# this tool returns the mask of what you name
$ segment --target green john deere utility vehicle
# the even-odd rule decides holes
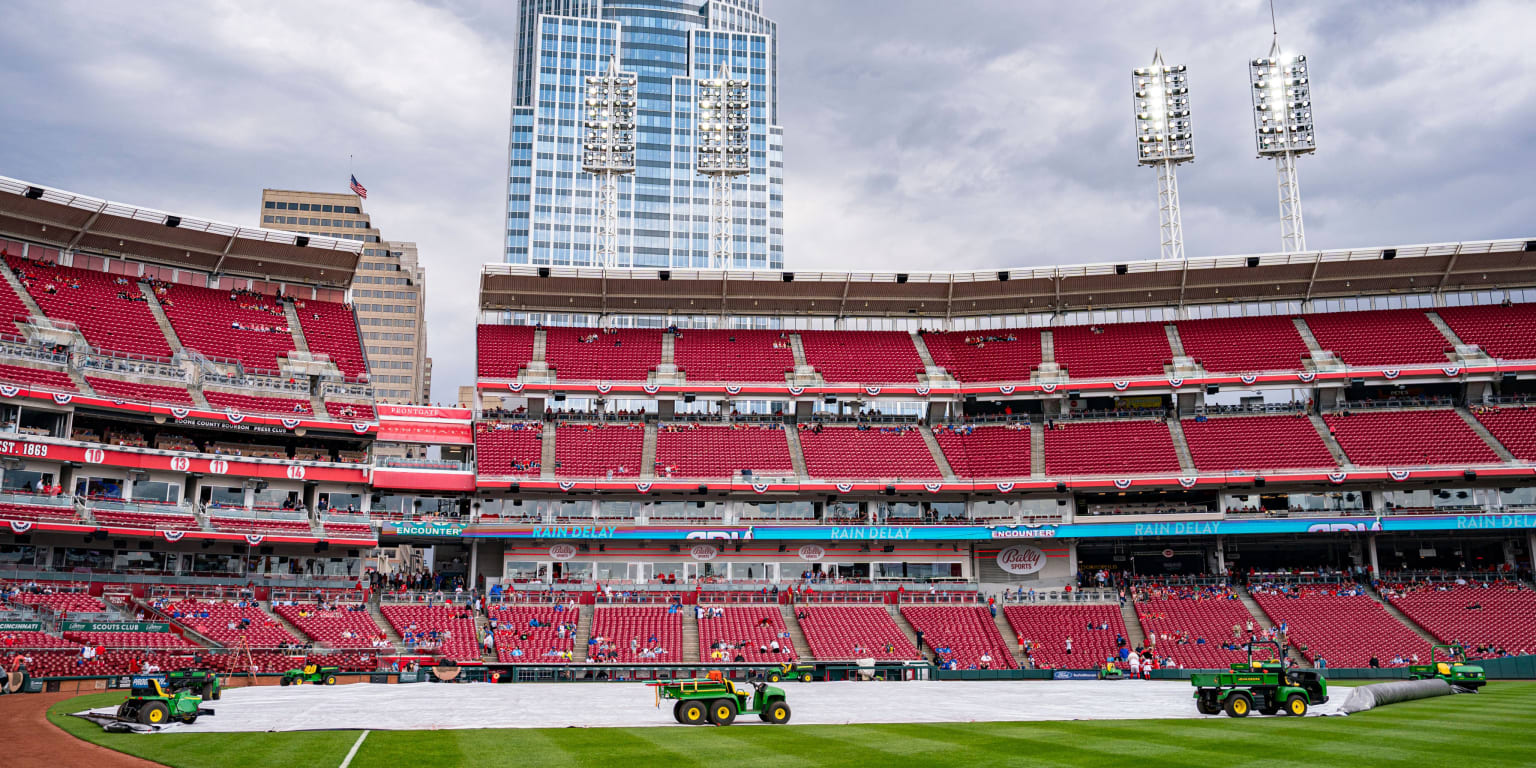
[[[214,710],[200,707],[202,697],[188,690],[167,690],[165,676],[137,676],[132,679],[130,694],[120,706],[114,719],[120,722],[135,723],[150,726],[162,726],[174,721],[191,724],[201,715],[214,715]]]
[[[787,723],[792,714],[782,689],[761,682],[748,685],[740,685],[724,679],[720,672],[711,672],[707,678],[653,682],[648,684],[656,690],[658,708],[662,699],[674,699],[673,715],[677,722],[687,725],[711,724],[725,726],[732,724],[738,715],[757,715],[763,722],[775,724]]]
[[[280,686],[299,685],[305,684],[333,686],[338,682],[336,676],[340,671],[339,667],[333,666],[322,666],[306,662],[302,668],[287,670],[279,681]]]
[[[1225,711],[1229,717],[1246,717],[1256,708],[1264,716],[1279,713],[1295,716],[1304,716],[1309,707],[1328,701],[1327,682],[1319,671],[1288,669],[1284,667],[1285,650],[1277,641],[1253,641],[1245,645],[1249,660],[1245,663],[1232,664],[1228,672],[1195,672],[1191,677],[1197,708],[1201,714],[1212,715]],[[1254,661],[1255,646],[1267,646],[1275,648],[1274,660]]]
[[[168,689],[173,692],[186,690],[196,693],[204,700],[219,700],[221,696],[221,683],[216,672],[205,668],[190,668],[170,672],[165,675]]]
[[[1444,679],[1455,687],[1476,691],[1485,685],[1487,681],[1483,668],[1479,665],[1467,663],[1465,648],[1459,645],[1445,644],[1432,645],[1430,656],[1430,663],[1425,665],[1410,665],[1408,668],[1410,679]]]
[[[814,665],[785,663],[778,667],[770,670],[767,675],[767,682],[776,683],[782,680],[797,680],[801,682],[813,682],[816,678],[816,670]]]

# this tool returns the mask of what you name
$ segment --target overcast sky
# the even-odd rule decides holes
[[[785,128],[786,268],[949,270],[1157,257],[1155,173],[1134,165],[1129,72],[1161,47],[1166,61],[1190,67],[1197,161],[1179,172],[1188,255],[1275,252],[1279,231],[1273,164],[1254,157],[1245,62],[1269,51],[1269,6],[1260,0],[1028,2],[1024,0],[762,0],[779,25],[781,119]],[[387,238],[417,241],[430,272],[428,300],[436,400],[447,401],[473,376],[470,348],[478,267],[501,257],[507,130],[515,37],[514,0],[208,2],[5,0],[0,38],[0,174],[96,196],[254,226],[262,187],[345,192],[349,157],[371,194],[366,206]],[[1281,0],[1281,44],[1310,58],[1319,152],[1299,162],[1310,248],[1326,248],[1518,237],[1536,235],[1536,45],[1536,2],[1354,2]]]

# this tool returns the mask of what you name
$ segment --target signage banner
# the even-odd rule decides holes
[[[62,631],[67,632],[161,633],[169,632],[170,628],[168,623],[144,622],[103,622],[69,621],[62,624]]]
[[[999,551],[996,557],[997,565],[1005,572],[1016,575],[1025,575],[1038,572],[1044,568],[1046,560],[1044,552],[1039,548],[1025,544],[1015,544]]]
[[[42,631],[42,622],[13,621],[0,621],[0,632],[38,632]]]
[[[455,523],[395,523],[391,526],[396,535],[409,536],[426,536],[457,537],[463,534],[465,526]]]
[[[1082,670],[1054,670],[1052,680],[1096,680],[1100,678],[1096,671]]]

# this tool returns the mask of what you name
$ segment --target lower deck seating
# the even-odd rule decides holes
[[[279,415],[312,414],[313,408],[310,400],[290,397],[277,397],[257,396],[204,389],[204,395],[210,406],[219,409],[232,410],[243,413],[262,413]]]
[[[75,392],[79,390],[67,371],[43,368],[36,368],[6,364],[0,364],[0,381],[2,381],[64,392]]]
[[[250,648],[273,648],[297,644],[298,640],[254,601],[212,601],[185,600],[167,605],[164,610],[172,619],[191,630],[222,645],[230,647],[239,645],[243,640]]]
[[[922,435],[915,426],[855,427],[806,427],[802,424],[799,435],[808,474],[812,477],[827,479],[893,479],[938,479],[941,474]]]
[[[476,469],[479,475],[486,476],[506,476],[510,475],[537,476],[541,473],[542,440],[543,425],[537,422],[480,421],[475,426]]]
[[[1247,661],[1246,652],[1222,647],[1243,644],[1249,639],[1248,626],[1252,623],[1255,633],[1260,627],[1243,603],[1227,587],[1159,589],[1144,599],[1139,595],[1134,607],[1149,646],[1154,647],[1157,658],[1172,658],[1180,668],[1226,669],[1233,663]]]
[[[1027,423],[1005,426],[961,426],[941,425],[933,427],[933,432],[954,474],[961,478],[1013,478],[1028,477],[1032,474],[1031,429]]]
[[[656,477],[699,478],[730,477],[744,470],[759,474],[792,474],[793,466],[787,440],[782,427],[747,425],[723,426],[708,426],[693,424],[663,424],[658,429],[656,452]]]
[[[800,626],[813,657],[819,661],[850,660],[862,658],[916,660],[920,657],[912,643],[898,626],[883,606],[805,606],[797,611]]]
[[[76,649],[80,647],[79,643],[54,635],[39,631],[7,631],[0,631],[0,654],[19,649],[34,649],[38,650],[55,649]]]
[[[292,624],[314,642],[336,648],[374,648],[377,641],[387,637],[362,604],[340,605],[321,610],[319,605],[312,603],[294,604],[275,604],[272,611]]]
[[[478,633],[473,616],[466,608],[441,605],[384,605],[380,610],[405,643],[404,651],[425,650],[438,653],[445,658],[461,661],[479,661],[481,657]]]
[[[21,504],[6,502],[0,502],[0,519],[37,522],[76,523],[80,522],[75,513],[73,506],[61,506]]]
[[[107,611],[106,607],[101,600],[84,592],[65,592],[43,593],[22,592],[8,598],[12,604],[42,607],[56,613],[95,613]]]
[[[556,475],[560,477],[602,478],[611,476],[617,478],[638,477],[641,473],[641,462],[644,440],[644,427],[638,423],[610,425],[603,425],[570,423],[558,426],[556,430]]]
[[[1536,461],[1536,411],[1521,406],[1520,408],[1502,408],[1482,411],[1476,415],[1479,422],[1517,459],[1524,461]]]
[[[81,644],[109,648],[144,648],[148,649],[183,648],[193,649],[201,647],[190,642],[180,635],[170,632],[64,632],[64,638]]]
[[[684,662],[682,614],[661,606],[599,606],[595,608],[587,655],[600,661],[611,661],[621,663],[646,662]],[[597,658],[599,653],[609,654],[604,658]]]
[[[153,530],[200,530],[200,524],[195,516],[188,514],[155,513],[111,511],[97,509],[92,511],[92,515],[98,523],[110,527],[118,527],[139,528]]]
[[[1021,646],[1027,649],[1026,657],[1035,668],[1051,668],[1086,669],[1101,665],[1118,651],[1117,637],[1130,641],[1119,606],[1100,604],[1042,605],[1012,605],[1004,608],[1004,613]],[[1071,651],[1067,650],[1067,641],[1071,638]]]
[[[565,610],[558,605],[508,605],[492,608],[488,615],[495,623],[494,640],[498,661],[506,663],[548,664],[582,660],[574,656],[575,629],[579,623],[579,613]]]
[[[1451,582],[1383,585],[1382,591],[1389,601],[1416,623],[1441,641],[1463,643],[1472,655],[1479,657],[1495,656],[1501,652],[1519,655],[1536,654],[1536,591],[1517,582],[1492,581],[1457,585]]]
[[[796,660],[797,654],[777,606],[704,606],[706,614],[698,620],[700,662],[732,662],[739,657],[746,663],[779,663]],[[721,615],[715,616],[708,615],[712,607]],[[773,650],[774,642],[778,642],[778,651]]]
[[[210,522],[216,530],[230,532],[307,536],[314,535],[308,520],[231,517],[209,517]]]
[[[194,402],[186,387],[122,381],[114,379],[87,376],[86,381],[98,395],[111,399],[120,399],[134,402],[188,406],[193,406]]]
[[[926,650],[934,654],[939,663],[952,662],[957,669],[1015,669],[1017,666],[988,609],[983,606],[952,606],[903,605],[900,610],[903,616],[916,631],[922,632]]]
[[[1429,643],[1386,611],[1379,603],[1352,585],[1291,586],[1284,589],[1251,588],[1255,600],[1276,626],[1285,625],[1287,641],[1315,665],[1320,657],[1330,667],[1367,667],[1374,656],[1381,666],[1397,666],[1393,659],[1402,658],[1406,664],[1415,656],[1427,663]]]
[[[374,421],[376,417],[376,411],[372,405],[362,403],[344,402],[334,402],[328,401],[324,403],[327,414],[334,419],[348,421]]]

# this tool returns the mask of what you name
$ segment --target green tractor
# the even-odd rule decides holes
[[[214,710],[200,707],[202,697],[187,690],[167,689],[165,676],[137,676],[132,679],[130,693],[118,709],[114,719],[120,722],[135,723],[150,726],[162,726],[174,721],[191,724],[201,715],[214,715]]]
[[[319,666],[313,663],[306,662],[302,668],[287,670],[279,681],[280,686],[298,685],[307,684],[333,686],[338,682],[336,676],[340,671],[339,667],[333,666]]]
[[[1459,645],[1438,644],[1432,646],[1430,654],[1430,663],[1425,665],[1410,665],[1408,668],[1410,679],[1444,679],[1454,687],[1467,689],[1475,692],[1487,683],[1483,668],[1479,665],[1467,663],[1465,648]],[[1437,659],[1437,652],[1442,652],[1443,658]]]
[[[1304,716],[1309,707],[1328,701],[1327,682],[1317,670],[1287,670],[1284,665],[1285,649],[1276,641],[1255,641],[1247,644],[1248,662],[1233,664],[1227,672],[1195,672],[1191,677],[1197,709],[1201,714],[1212,715],[1225,711],[1229,717],[1246,717],[1256,708],[1264,716],[1279,713],[1294,716]],[[1254,661],[1254,646],[1273,646],[1275,653],[1273,660]]]
[[[185,690],[196,692],[203,700],[219,700],[221,696],[221,683],[216,672],[212,670],[203,668],[190,668],[170,672],[165,675],[168,688],[173,692]]]
[[[757,715],[764,723],[783,724],[789,722],[791,711],[782,689],[759,682],[746,686],[740,686],[723,678],[719,672],[710,672],[707,678],[652,682],[648,684],[656,690],[658,708],[662,698],[675,700],[673,711],[676,722],[687,725],[713,724],[719,726],[730,726],[738,715]]]
[[[776,683],[785,680],[795,680],[808,683],[816,680],[816,670],[814,665],[784,663],[778,667],[770,670],[767,674],[766,678],[769,683]]]

